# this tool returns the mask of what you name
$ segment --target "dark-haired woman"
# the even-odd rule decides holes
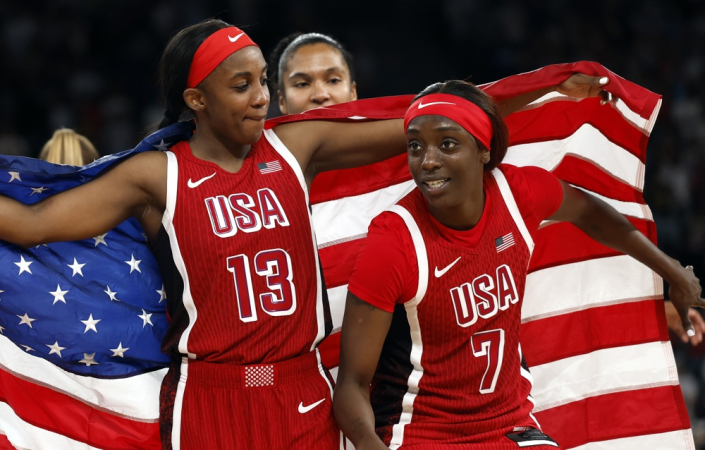
[[[316,345],[331,331],[319,276],[316,249],[307,202],[307,184],[320,171],[364,165],[405,151],[401,120],[348,124],[315,121],[286,124],[263,132],[269,101],[265,61],[259,48],[243,31],[215,19],[182,30],[167,44],[160,65],[160,82],[167,109],[161,126],[170,125],[187,111],[195,115],[196,131],[191,140],[178,143],[167,152],[148,152],[136,155],[94,181],[28,207],[7,198],[0,198],[0,238],[23,246],[58,241],[83,239],[104,233],[132,215],[138,219],[152,242],[166,284],[170,325],[162,349],[175,356],[161,393],[161,426],[164,449],[238,449],[242,448],[339,449],[342,438],[332,415],[331,387],[317,357]]]
[[[507,131],[493,101],[473,85],[459,81],[434,84],[418,95],[405,116],[408,162],[417,188],[373,221],[351,275],[342,333],[341,361],[334,407],[339,425],[358,450],[390,448],[488,450],[558,447],[532,416],[531,377],[523,367],[519,341],[520,311],[534,233],[542,220],[570,221],[597,241],[633,256],[669,281],[673,303],[683,312],[688,305],[703,306],[700,284],[691,271],[661,252],[620,214],[601,201],[562,182],[541,168],[500,165],[507,149]]]
[[[357,94],[354,69],[352,62],[352,55],[344,48],[342,44],[330,36],[319,33],[294,33],[280,40],[270,55],[269,64],[271,76],[270,85],[277,98],[280,111],[284,114],[296,114],[315,108],[357,100]]]

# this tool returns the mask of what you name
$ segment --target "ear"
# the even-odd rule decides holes
[[[202,90],[195,88],[187,88],[183,93],[183,98],[187,107],[193,111],[201,111],[205,109],[206,105],[205,96]]]
[[[490,151],[483,149],[481,152],[481,154],[480,159],[483,164],[486,164],[490,162]]]
[[[356,86],[356,82],[352,82],[351,87],[351,101],[354,101],[358,99],[357,94]]]
[[[288,114],[287,110],[288,111],[286,103],[284,96],[280,90],[279,91],[278,89],[276,94],[278,98],[278,102],[279,108],[282,114],[284,115]]]

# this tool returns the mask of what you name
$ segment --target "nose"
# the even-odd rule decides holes
[[[254,91],[251,103],[251,106],[255,108],[267,108],[269,104],[270,98],[269,89],[266,83],[263,85],[258,84]]]
[[[423,156],[422,169],[426,171],[432,171],[441,167],[440,150],[436,147],[428,147],[425,152]]]
[[[331,97],[329,92],[325,85],[322,82],[318,81],[313,84],[313,89],[310,100],[313,104],[321,105],[329,101]]]

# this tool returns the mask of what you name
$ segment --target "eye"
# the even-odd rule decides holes
[[[240,84],[230,87],[233,89],[240,92],[245,92],[249,87],[249,83],[245,82],[245,83]]]
[[[457,142],[451,139],[444,139],[439,147],[445,149],[450,149],[454,148],[457,144]]]
[[[410,152],[422,150],[420,149],[422,148],[419,142],[415,140],[413,140],[408,143],[407,147]]]
[[[327,81],[332,84],[337,84],[342,83],[343,80],[339,78],[332,78]]]
[[[269,80],[268,77],[263,77],[260,81],[261,85],[263,85],[263,86],[267,84]]]
[[[293,85],[294,88],[304,88],[309,86],[309,84],[308,82],[300,81],[302,82],[298,82]]]

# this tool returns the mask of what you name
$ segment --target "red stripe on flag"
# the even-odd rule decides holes
[[[331,369],[336,367],[339,365],[340,355],[340,351],[341,333],[330,334],[318,347],[322,363],[326,368]]]
[[[96,447],[111,450],[139,448],[157,450],[161,448],[158,422],[149,423],[127,419],[93,407],[64,394],[19,378],[3,370],[0,370],[0,400],[10,404],[18,417],[30,424]]]
[[[408,168],[407,158],[405,153],[378,163],[356,168],[325,172],[318,174],[312,183],[310,194],[310,204],[316,204],[345,197],[359,195],[371,192],[407,181],[412,178]]]
[[[640,344],[658,341],[669,341],[669,336],[666,323],[663,300],[655,299],[593,308],[529,322],[521,325],[521,344],[527,362],[531,367],[607,348]]]
[[[625,202],[632,202],[641,204],[645,204],[642,193],[630,185],[616,178],[598,167],[591,162],[571,155],[566,155],[559,165],[552,170],[553,174],[565,182],[579,186],[609,198]]]
[[[550,224],[543,227],[534,234],[534,239],[537,244],[530,259],[529,273],[539,270],[564,264],[578,262],[622,254],[593,240],[572,224],[564,222]],[[656,230],[654,222],[630,217],[628,220],[640,231],[655,243],[656,239]]]
[[[514,145],[564,139],[570,136],[582,126],[588,124],[599,130],[609,141],[623,148],[637,157],[644,163],[646,156],[646,147],[649,137],[640,129],[634,126],[626,126],[624,118],[618,110],[612,106],[600,105],[600,98],[590,98],[581,100],[576,104],[575,99],[563,99],[559,98],[541,106],[519,111],[508,116],[505,120],[510,131],[510,145]]]
[[[603,395],[578,401],[536,413],[536,417],[545,432],[560,444],[562,448],[571,448],[592,442],[687,429],[691,426],[679,386],[665,386]]]
[[[358,253],[365,239],[356,239],[351,241],[346,242],[319,249],[319,257],[325,276],[326,288],[329,289],[347,284]]]
[[[6,435],[0,434],[0,450],[16,450],[15,448],[10,442],[7,437]]]

